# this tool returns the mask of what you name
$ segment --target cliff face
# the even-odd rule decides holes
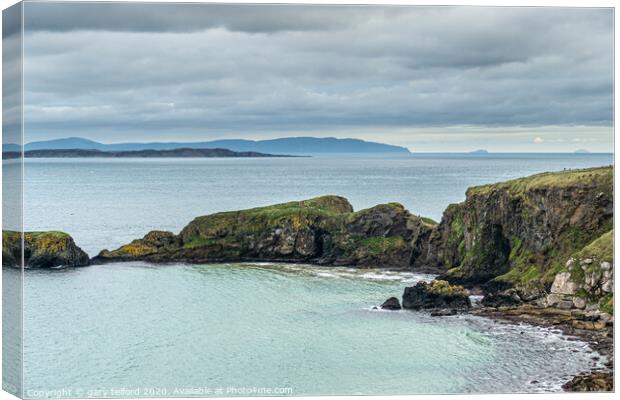
[[[203,262],[255,260],[276,261],[311,262],[320,264],[374,266],[397,268],[408,268],[412,262],[412,255],[425,251],[426,240],[433,228],[433,224],[427,220],[412,215],[401,205],[394,202],[355,212],[347,200],[337,196],[325,196],[308,200],[246,210],[220,213],[199,217],[190,222],[177,236],[169,232],[153,231],[144,237],[113,251],[104,250],[94,259],[99,262],[118,260],[144,260],[154,262],[170,262],[174,261]]]
[[[23,236],[24,244],[24,261],[27,268],[35,268],[74,267],[89,265],[89,258],[87,254],[78,247],[70,236],[63,232],[50,231],[46,232],[25,232]],[[10,231],[2,231],[2,244],[3,266],[16,267],[20,267],[21,261],[21,233]]]
[[[448,207],[440,224],[431,236],[432,252],[426,255],[427,260],[442,265],[447,271],[444,278],[452,283],[471,284],[485,284],[490,288],[515,286],[522,290],[524,295],[535,296],[549,287],[570,256],[613,227],[613,171],[611,167],[582,170],[541,174],[502,183],[471,188],[467,192],[466,202]]]

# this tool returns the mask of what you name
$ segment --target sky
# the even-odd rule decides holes
[[[491,151],[558,152],[583,150],[612,152],[613,146],[613,15],[611,9],[538,8],[261,5],[26,3],[24,14],[24,110],[26,141],[79,136],[107,143],[127,141],[198,141],[225,138],[261,139],[287,136],[350,137],[405,146],[414,152],[469,151],[482,148]]]

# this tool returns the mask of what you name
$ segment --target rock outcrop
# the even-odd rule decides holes
[[[424,256],[425,262],[441,265],[447,271],[441,278],[453,283],[468,285],[481,285],[489,292],[499,292],[511,288],[515,289],[520,299],[528,301],[544,296],[570,256],[613,227],[613,168],[607,167],[540,174],[505,182],[468,189],[465,202],[448,207],[438,227],[433,231],[429,240],[429,252]]]
[[[514,306],[522,303],[523,301],[516,290],[514,288],[510,288],[503,291],[497,292],[492,292],[485,295],[481,300],[481,304],[486,307],[501,307]]]
[[[407,309],[419,310],[422,309],[436,309],[463,310],[471,308],[471,303],[468,292],[462,286],[452,285],[445,281],[439,280],[434,280],[430,283],[424,282],[418,282],[414,287],[406,287],[403,295],[402,308]]]
[[[412,215],[399,203],[390,203],[355,212],[347,200],[337,196],[324,196],[318,198],[246,210],[220,213],[199,217],[190,222],[178,235],[168,232],[154,231],[139,239],[112,251],[104,250],[93,260],[97,262],[137,260],[156,262],[173,262],[177,261],[199,263],[203,262],[248,261],[256,260],[267,261],[308,262],[327,265],[349,265],[386,267],[398,269],[408,269],[415,264],[417,254],[426,253],[427,240],[435,226],[430,220]]]
[[[602,313],[613,314],[613,231],[609,231],[589,244],[569,258],[565,265],[565,270],[561,271],[556,274],[548,296],[544,299],[547,306],[565,309],[575,309],[586,310],[588,316],[595,317]]]
[[[25,232],[23,235],[23,249],[25,268],[34,268],[76,267],[89,265],[89,257],[83,250],[76,245],[72,237],[64,232],[50,231],[44,232]],[[2,246],[3,266],[14,267],[21,267],[22,250],[21,246],[22,236],[21,232],[7,231],[2,231]]]
[[[397,297],[391,297],[386,300],[380,307],[381,309],[388,310],[399,310],[402,308],[399,301]]]

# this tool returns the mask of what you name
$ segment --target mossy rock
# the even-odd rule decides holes
[[[508,287],[516,287],[525,292],[544,294],[551,285],[557,273],[562,271],[568,258],[611,229],[613,224],[613,167],[608,167],[593,168],[543,173],[499,183],[468,188],[466,202],[449,206],[444,215],[441,252],[447,273],[443,277],[451,282],[472,285],[492,285],[503,291]],[[590,252],[605,253],[608,260],[612,249],[601,244]]]
[[[614,301],[613,294],[607,294],[599,300],[599,304],[600,310],[608,314],[613,315],[614,313]]]
[[[167,232],[154,232],[112,251],[104,250],[96,257],[96,261],[131,260],[143,260],[157,262],[180,261],[188,262],[249,261],[273,261],[314,262],[322,264],[391,267],[400,269],[409,267],[415,244],[419,245],[432,229],[429,222],[410,214],[400,203],[388,203],[355,212],[347,200],[337,196],[323,196],[317,198],[243,210],[217,213],[195,218],[177,235]]]
[[[430,283],[429,292],[434,294],[448,296],[456,296],[454,295],[467,296],[468,293],[463,286],[457,285],[453,285],[448,282],[444,280],[434,280]]]
[[[13,231],[3,231],[3,266],[20,267],[22,255],[22,236],[23,238],[23,253],[25,266],[29,268],[43,268],[72,267],[85,266],[89,264],[89,257],[83,250],[76,245],[72,237],[66,233],[57,231],[29,232],[22,233]]]

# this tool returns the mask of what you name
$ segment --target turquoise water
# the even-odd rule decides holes
[[[557,390],[562,378],[594,363],[584,349],[585,344],[566,340],[556,333],[524,327],[497,324],[481,318],[467,317],[433,318],[424,313],[375,311],[371,309],[391,295],[400,295],[404,287],[426,277],[403,273],[282,265],[197,265],[151,266],[137,262],[59,271],[29,271],[26,278],[25,336],[26,393],[61,388],[80,394],[97,393],[109,397],[113,388],[141,389],[139,394],[179,395],[179,391],[197,388],[291,388],[291,395],[447,393]]]
[[[380,271],[283,265],[150,265],[129,263],[54,271],[26,271],[24,286],[24,368],[27,397],[93,395],[99,397],[268,394],[379,394],[555,391],[569,376],[594,365],[586,344],[543,329],[502,324],[470,316],[432,318],[425,313],[376,311],[371,308],[391,296],[401,296],[403,288],[429,276]],[[67,230],[91,256],[104,248],[114,248],[154,229],[178,231],[195,216],[218,211],[245,208],[327,194],[344,195],[356,209],[397,200],[415,213],[439,219],[447,204],[463,200],[466,187],[551,170],[612,164],[612,155],[509,155],[478,157],[447,155],[383,158],[207,159],[104,160],[86,159],[26,160],[24,225],[30,230]]]

